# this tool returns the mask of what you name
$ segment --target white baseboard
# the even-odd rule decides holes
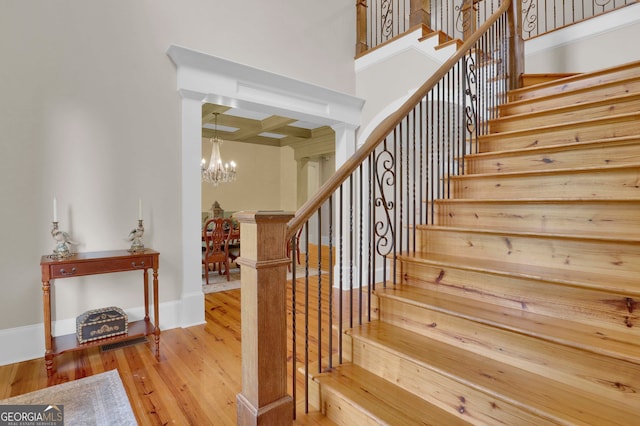
[[[3,349],[0,353],[0,365],[5,365],[43,357],[45,352],[44,335],[44,323],[0,330],[0,345]],[[185,301],[174,301],[160,303],[160,329],[165,330],[204,323],[204,295],[199,293],[200,303],[197,302],[197,295],[192,295],[188,298],[189,302]],[[68,318],[52,322],[52,331],[54,335],[61,335],[75,333],[75,318]],[[144,306],[128,309],[126,311],[130,321],[144,319]],[[186,323],[184,318],[180,320],[181,306],[183,307],[182,312],[189,313],[193,311],[193,315],[188,315]],[[198,313],[202,319],[198,322]],[[190,305],[185,310],[185,305]],[[153,311],[149,314],[153,317]]]
[[[38,324],[8,329],[0,330],[0,345],[3,349],[0,354],[0,365],[4,365],[42,357],[45,351],[44,338],[44,324]]]
[[[198,291],[182,295],[182,299],[179,303],[179,310],[177,318],[179,318],[179,324],[177,321],[176,326],[184,328],[203,324],[205,323],[204,310],[204,293],[200,290]]]

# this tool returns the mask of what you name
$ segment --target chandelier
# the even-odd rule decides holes
[[[222,139],[218,137],[217,132],[218,127],[217,123],[218,113],[215,113],[215,122],[214,137],[210,139],[211,145],[211,154],[209,162],[207,167],[204,157],[202,160],[201,167],[202,181],[216,186],[220,183],[236,181],[236,164],[232,161],[229,163],[223,163],[220,151],[220,146],[224,143]]]

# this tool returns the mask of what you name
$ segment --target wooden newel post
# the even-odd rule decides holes
[[[356,0],[356,44],[356,56],[362,54],[368,50],[367,39],[367,4],[366,0]]]
[[[431,17],[430,13],[431,9],[430,2],[432,0],[410,0],[410,13],[409,20],[410,28],[421,24],[431,29]]]
[[[524,73],[525,60],[524,49],[524,41],[522,35],[522,25],[521,2],[516,0],[512,0],[508,12],[508,26],[509,48],[510,52],[509,57],[508,71],[509,77],[509,89],[512,90],[522,87],[522,76]]]
[[[237,395],[237,425],[291,425],[293,421],[293,400],[287,393],[287,373],[286,278],[287,266],[290,261],[286,255],[286,234],[287,224],[294,214],[281,212],[241,212],[234,215],[241,225],[241,257],[237,260],[241,268],[242,386],[242,392]]]

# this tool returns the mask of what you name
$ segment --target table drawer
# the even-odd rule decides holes
[[[147,269],[153,266],[153,256],[136,256],[131,258],[112,259],[108,262],[101,261],[91,262],[92,261],[73,263],[75,262],[66,262],[62,264],[54,264],[50,265],[50,276],[52,279],[105,273],[143,269]]]

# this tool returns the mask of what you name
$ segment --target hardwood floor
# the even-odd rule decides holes
[[[183,425],[236,425],[236,394],[241,391],[241,360],[240,289],[226,292],[207,294],[205,298],[206,324],[182,329],[163,330],[160,343],[161,357],[159,362],[155,359],[150,342],[103,352],[98,348],[61,355],[55,359],[56,373],[48,379],[45,372],[44,357],[0,367],[0,399],[21,394],[114,369],[118,370],[128,394],[133,410],[140,425],[178,424]],[[333,423],[317,412],[304,415],[304,379],[298,374],[298,411],[296,425],[332,425]],[[304,320],[298,319],[297,359],[302,361],[304,354]],[[317,303],[317,284],[310,283],[309,294],[311,303]],[[317,339],[317,327],[309,326],[310,339]],[[317,352],[311,347],[309,351],[310,360],[317,359]],[[318,324],[316,318],[309,318],[310,324]],[[299,297],[304,297],[304,292],[298,289]]]

